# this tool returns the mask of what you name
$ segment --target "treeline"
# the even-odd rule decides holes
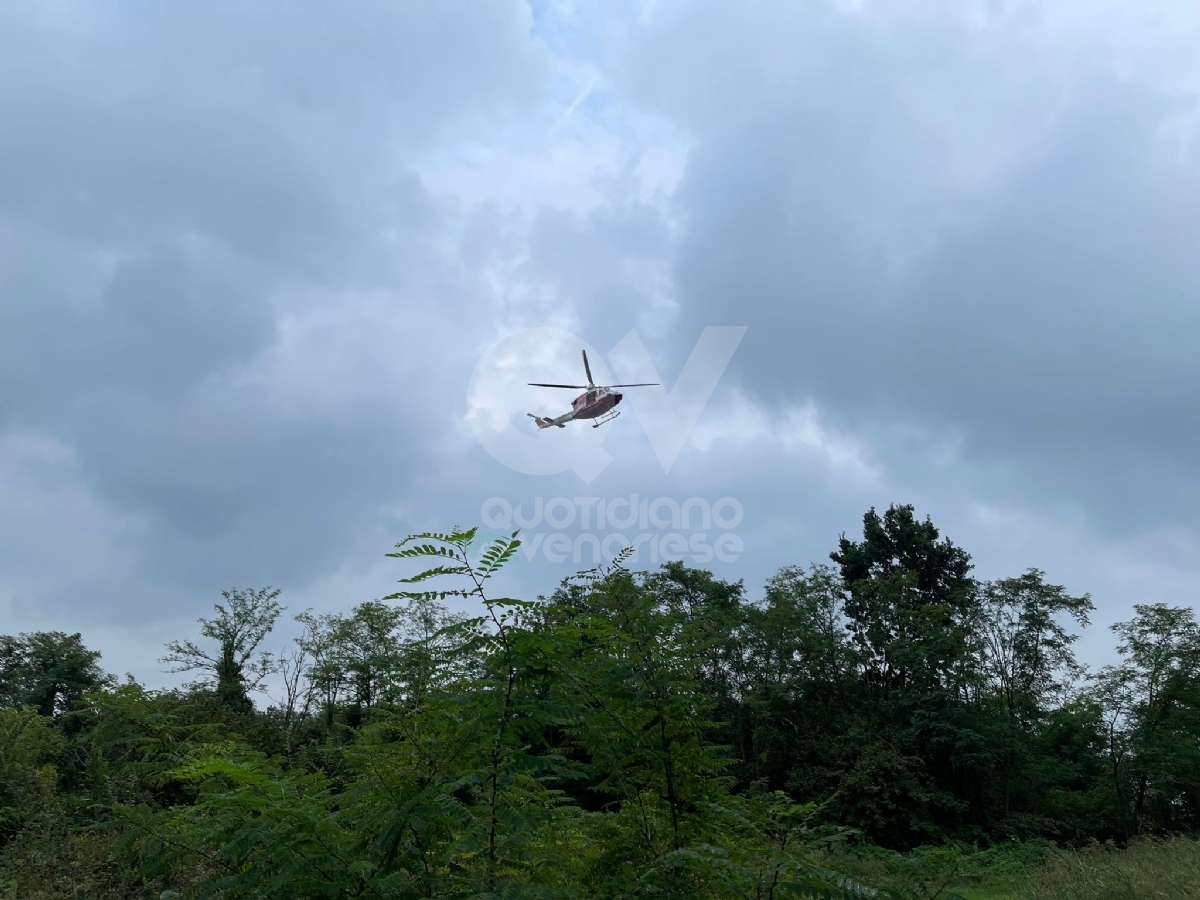
[[[0,886],[22,897],[283,897],[684,896],[696,898],[866,895],[829,847],[848,839],[896,849],[951,843],[985,846],[1041,839],[1067,844],[1200,832],[1200,632],[1191,609],[1147,602],[1115,630],[1121,663],[1086,673],[1072,650],[1093,606],[1034,570],[990,583],[973,578],[971,558],[907,505],[865,515],[860,539],[841,538],[826,565],[781,569],[753,599],[742,586],[676,563],[639,574],[617,565],[568,579],[550,598],[522,601],[492,597],[488,579],[516,554],[517,539],[500,540],[479,553],[470,532],[407,538],[391,556],[432,566],[405,579],[405,591],[334,615],[299,614],[304,634],[279,658],[263,651],[283,610],[276,590],[228,590],[195,639],[169,643],[163,661],[198,678],[184,690],[154,692],[107,676],[78,636],[44,633],[0,638]],[[277,695],[262,712],[250,700],[269,678]],[[888,896],[903,896],[902,886],[875,884]]]

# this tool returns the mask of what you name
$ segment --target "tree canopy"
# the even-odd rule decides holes
[[[390,553],[405,570],[398,593],[330,614],[298,613],[302,633],[291,651],[275,658],[262,648],[283,611],[276,589],[229,589],[195,638],[170,641],[164,660],[175,670],[201,673],[198,682],[179,690],[155,691],[109,678],[79,635],[43,633],[0,637],[0,878],[25,886],[54,859],[95,896],[254,897],[657,897],[914,896],[885,881],[866,885],[833,849],[841,843],[907,850],[923,845],[1005,846],[1016,840],[1077,844],[1200,831],[1200,627],[1191,608],[1146,602],[1113,628],[1120,662],[1089,673],[1073,650],[1094,604],[1034,569],[993,581],[975,579],[971,557],[908,505],[865,514],[861,538],[840,537],[829,564],[782,567],[758,592],[677,562],[646,572],[627,571],[623,560],[564,581],[550,597],[514,600],[492,594],[493,575],[517,556],[518,535],[477,548],[473,531],[412,536]],[[278,696],[257,706],[249,699],[269,681]]]

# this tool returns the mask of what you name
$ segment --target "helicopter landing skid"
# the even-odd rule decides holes
[[[611,410],[611,411],[596,419],[592,427],[597,429],[601,425],[612,421],[620,415],[620,411],[616,410]]]

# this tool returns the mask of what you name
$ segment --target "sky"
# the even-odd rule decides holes
[[[1189,0],[693,0],[452,0],[299,6],[274,0],[191,0],[148,7],[112,0],[49,0],[0,5],[0,633],[78,630],[109,670],[158,686],[176,683],[158,661],[167,640],[192,636],[224,588],[278,586],[289,611],[270,641],[284,647],[301,610],[336,611],[389,594],[413,568],[385,555],[408,533],[477,526],[489,534],[525,526],[526,545],[495,590],[533,597],[640,533],[638,569],[672,555],[744,584],[752,598],[779,566],[827,562],[840,534],[858,535],[865,510],[908,502],[972,555],[979,578],[1009,577],[1034,566],[1098,607],[1078,648],[1093,666],[1113,658],[1111,626],[1140,603],[1194,604],[1200,557],[1200,419],[1200,6]],[[598,383],[660,381],[662,388],[629,389],[615,422],[536,431],[528,416],[564,413],[573,392],[527,387],[527,381],[582,383],[585,347]]]

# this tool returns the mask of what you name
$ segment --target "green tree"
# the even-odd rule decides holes
[[[50,719],[28,709],[0,709],[0,848],[32,818],[51,811],[57,806],[55,791],[57,776],[54,764],[64,748],[65,742],[59,731],[53,727]]]
[[[1046,584],[1043,571],[1032,569],[1020,576],[982,584],[980,594],[982,605],[982,632],[985,644],[985,670],[991,688],[1005,712],[1021,723],[1028,724],[1040,718],[1054,700],[1064,700],[1067,686],[1083,672],[1071,649],[1079,636],[1069,632],[1063,623],[1064,617],[1086,627],[1094,607],[1089,595],[1071,596],[1063,586]]]
[[[445,628],[463,620],[464,616],[451,614],[439,603],[423,597],[400,605],[371,600],[353,608],[349,615],[333,613],[316,615],[309,610],[294,617],[306,628],[296,642],[312,662],[307,668],[308,690],[319,705],[329,710],[341,705],[352,705],[365,710],[382,703],[410,702],[429,688],[431,682],[446,675],[436,671],[437,645]]]
[[[714,577],[710,572],[685,566],[682,562],[670,561],[657,571],[641,575],[643,588],[654,598],[657,608],[681,629],[680,646],[696,664],[695,675],[697,688],[711,702],[710,717],[715,723],[710,739],[733,748],[738,757],[744,759],[750,755],[752,738],[744,700],[749,687],[748,617],[750,609],[742,582],[729,582]]]
[[[100,653],[86,648],[79,633],[70,636],[60,632],[37,632],[18,636],[0,635],[0,706],[9,708],[32,707],[42,716],[59,717],[89,691],[111,682],[111,678],[99,666]]]
[[[763,602],[748,606],[746,644],[748,651],[749,685],[744,704],[752,735],[752,755],[743,765],[748,780],[763,779],[771,789],[786,789],[803,800],[826,798],[835,790],[839,776],[837,759],[839,738],[858,699],[854,651],[849,642],[842,609],[843,596],[839,577],[829,566],[813,566],[809,570],[786,566],[767,581]]]
[[[301,646],[319,660],[310,674],[329,703],[346,702],[368,709],[377,703],[388,699],[392,692],[394,679],[400,666],[401,627],[404,609],[376,601],[356,605],[349,615],[329,614],[314,616],[309,610],[295,618],[306,626],[306,633],[299,640]]]
[[[961,665],[967,654],[968,626],[975,602],[970,555],[943,537],[929,519],[917,521],[912,505],[892,506],[880,517],[873,508],[863,518],[863,541],[853,542],[843,535],[830,558],[838,565],[846,593],[845,612],[867,682],[886,690],[910,687],[961,687]]]
[[[474,532],[416,535],[400,544],[393,556],[435,563],[409,578],[394,600],[428,610],[448,596],[479,603],[479,614],[401,640],[428,653],[430,677],[421,691],[406,691],[399,702],[380,704],[353,735],[336,772],[252,751],[235,737],[192,744],[165,777],[192,785],[196,802],[127,810],[149,878],[199,872],[198,888],[230,897],[542,897],[614,898],[640,895],[711,900],[728,897],[863,896],[857,885],[813,860],[814,841],[835,837],[810,829],[811,810],[773,793],[744,799],[729,793],[722,754],[705,738],[711,701],[700,685],[704,661],[694,650],[683,610],[648,586],[652,579],[615,570],[565,589],[546,603],[494,598],[487,590],[491,578],[518,550],[515,537],[495,542],[479,556],[471,548]],[[573,802],[562,787],[583,778],[608,801],[588,810]],[[463,578],[465,587],[425,590],[424,583],[443,576]]]
[[[766,582],[764,603],[752,608],[749,614],[753,627],[751,662],[757,682],[778,683],[812,682],[839,693],[847,678],[853,674],[854,657],[847,643],[845,621],[842,611],[841,587],[836,574],[830,567],[814,565],[807,570],[794,566],[784,567]]]
[[[612,797],[635,826],[630,829],[647,861],[681,848],[703,827],[703,813],[719,788],[717,778],[730,761],[712,744],[713,710],[721,698],[709,689],[715,679],[712,637],[702,629],[688,629],[689,614],[704,603],[710,585],[677,567],[642,577],[619,570],[579,590],[559,592],[557,599],[569,611],[578,636],[574,653],[557,664],[568,680],[562,686],[573,706],[585,711],[570,733],[590,760],[594,790]],[[677,601],[692,590],[692,603]]]
[[[221,703],[237,711],[250,711],[253,707],[247,692],[261,690],[264,679],[277,669],[270,653],[260,649],[262,642],[271,631],[284,608],[277,600],[280,590],[271,588],[245,590],[233,589],[221,592],[226,604],[213,604],[217,615],[212,619],[199,618],[201,634],[217,644],[214,649],[203,649],[191,640],[173,641],[167,644],[167,653],[160,661],[171,665],[170,673],[181,673],[197,671],[205,673],[198,683],[213,690]]]
[[[1121,664],[1105,667],[1097,677],[1096,691],[1108,710],[1114,789],[1118,799],[1126,805],[1135,831],[1172,831],[1200,827],[1200,629],[1192,609],[1159,603],[1135,605],[1134,619],[1111,626],[1120,639],[1118,650],[1124,659]]]
[[[872,508],[863,518],[863,540],[856,542],[842,536],[831,558],[839,566],[844,596],[844,613],[855,650],[860,696],[855,715],[843,730],[836,767],[843,773],[830,805],[835,815],[864,828],[876,839],[896,847],[943,838],[948,834],[987,827],[981,818],[994,761],[980,713],[970,704],[980,681],[977,626],[979,605],[970,556],[942,535],[929,519],[917,520],[912,506],[891,506],[882,517]]]
[[[1062,779],[1061,767],[1054,765],[1044,738],[1051,714],[1070,699],[1069,686],[1083,673],[1072,651],[1078,636],[1067,629],[1068,620],[1085,627],[1093,607],[1089,596],[1072,596],[1061,586],[1048,584],[1042,571],[1032,568],[1021,576],[980,584],[979,633],[982,643],[985,701],[1000,713],[985,726],[999,775],[999,818],[1007,829],[1015,827],[1022,835],[1061,828],[1043,815],[1040,822],[1031,817],[1049,792],[1057,788]],[[1060,732],[1068,719],[1059,718],[1056,724]]]

